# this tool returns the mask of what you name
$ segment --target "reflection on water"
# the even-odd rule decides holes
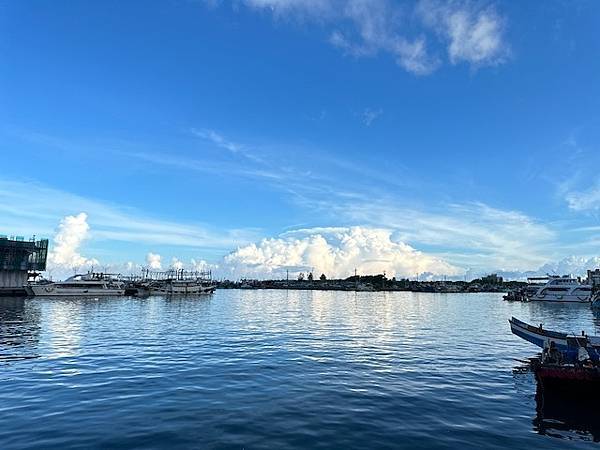
[[[584,393],[553,389],[552,387],[544,387],[536,380],[531,363],[523,360],[520,365],[513,368],[515,390],[524,397],[528,396],[531,388],[531,383],[535,383],[535,416],[532,421],[534,431],[541,435],[564,440],[576,440],[594,442],[600,442],[600,416],[598,412],[600,407],[600,391]],[[541,353],[530,355],[535,359],[539,358]]]
[[[48,352],[48,356],[54,358],[76,356],[81,338],[81,314],[85,304],[91,304],[95,299],[90,299],[85,303],[77,299],[53,299],[55,300],[48,304],[45,312],[48,318],[45,333],[47,333]]]
[[[536,394],[536,410],[537,414],[533,422],[534,428],[539,434],[568,440],[579,439],[600,442],[600,392],[590,392],[586,395],[571,396],[568,392],[554,391],[541,388],[538,383]]]
[[[0,298],[0,362],[34,358],[38,356],[38,352],[37,348],[39,340],[40,326],[40,309],[37,305],[22,298]]]
[[[202,297],[0,300],[0,344],[4,361],[0,366],[0,446],[4,450],[30,448],[224,448],[281,449],[314,448],[501,449],[564,448],[564,431],[549,427],[556,419],[545,403],[533,434],[532,419],[536,413],[535,382],[532,373],[512,373],[513,362],[535,355],[537,349],[510,333],[507,320],[512,316],[553,329],[593,330],[599,324],[589,308],[503,302],[500,294],[436,294],[294,291],[230,291]],[[569,446],[585,448],[589,441],[572,440]],[[37,359],[13,359],[34,355]]]

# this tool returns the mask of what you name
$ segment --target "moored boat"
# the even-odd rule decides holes
[[[544,388],[550,388],[559,387],[562,389],[576,389],[586,391],[585,387],[597,389],[600,384],[600,367],[592,364],[584,365],[562,364],[549,364],[542,361],[533,364],[534,372],[538,381],[542,383]]]
[[[78,274],[60,282],[45,282],[31,283],[24,286],[26,292],[29,296],[60,297],[103,296],[120,296],[125,294],[125,284],[109,275],[90,272],[87,274]]]
[[[154,281],[148,284],[148,288],[151,294],[185,295],[206,294],[210,294],[214,292],[216,288],[214,284],[205,282],[204,280],[162,280],[160,281]]]
[[[600,361],[600,336],[588,336],[583,331],[581,335],[570,334],[543,329],[542,323],[536,327],[512,317],[509,321],[512,333],[537,346],[543,349],[555,348],[564,356],[564,361],[580,361],[587,358],[593,361]]]
[[[518,301],[523,302],[527,301],[527,296],[525,293],[524,289],[520,288],[516,288],[518,289],[511,290],[504,295],[503,299],[507,301]]]
[[[189,272],[179,269],[150,275],[149,273],[145,274],[147,278],[140,284],[147,288],[151,294],[182,295],[198,295],[211,294],[216,290],[216,285],[212,280],[211,271],[204,272],[194,271]]]
[[[546,284],[536,287],[535,291],[528,295],[528,301],[551,302],[560,302],[587,303],[591,302],[592,290],[592,286],[587,284],[583,284],[580,280],[569,276],[548,276]],[[537,281],[543,280],[538,278]]]

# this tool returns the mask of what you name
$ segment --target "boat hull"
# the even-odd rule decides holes
[[[537,302],[560,303],[590,303],[592,297],[588,296],[565,295],[563,296],[544,296],[532,295],[528,300],[532,302]]]
[[[177,295],[201,295],[212,294],[215,290],[216,286],[209,286],[190,284],[181,285],[171,284],[162,284],[158,285],[150,286],[150,294]]]
[[[594,336],[576,336],[554,331],[546,330],[541,327],[532,326],[513,317],[509,321],[512,333],[537,346],[543,349],[550,347],[551,343],[570,360],[576,360],[578,356],[578,351],[581,346],[586,349],[591,359],[595,361],[600,360],[600,337]]]
[[[558,394],[572,398],[576,398],[589,400],[593,397],[597,403],[600,396],[597,389],[600,387],[600,369],[596,367],[568,366],[539,364],[533,367],[538,386],[543,394]]]
[[[50,285],[29,285],[25,287],[26,291],[29,296],[52,297],[84,297],[89,296],[93,297],[106,296],[120,296],[124,295],[125,291],[124,289],[110,288],[101,289],[97,288],[63,288],[49,284]]]

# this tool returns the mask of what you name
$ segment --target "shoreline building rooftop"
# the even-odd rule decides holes
[[[0,289],[5,288],[22,288],[27,282],[29,275],[35,275],[39,272],[46,270],[46,266],[48,251],[48,239],[42,239],[36,240],[35,236],[28,240],[21,236],[12,236],[0,235]]]

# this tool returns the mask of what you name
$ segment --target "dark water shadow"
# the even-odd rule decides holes
[[[538,381],[536,392],[536,416],[533,421],[534,430],[539,434],[569,440],[582,440],[600,442],[600,415],[598,411],[600,404],[600,392],[589,392],[584,395],[574,395],[574,393],[557,389],[542,388]]]
[[[41,313],[39,306],[24,298],[18,298],[6,297],[0,299],[0,362],[9,362],[27,359],[39,358],[38,349],[40,329]]]
[[[532,420],[533,429],[537,434],[564,440],[579,440],[591,442],[600,442],[600,415],[598,411],[600,407],[600,391],[578,391],[568,390],[558,386],[543,386],[535,377],[531,364],[523,360],[520,365],[513,368],[514,381],[523,383],[527,380],[535,382],[535,416]],[[515,386],[519,388],[519,383]]]

